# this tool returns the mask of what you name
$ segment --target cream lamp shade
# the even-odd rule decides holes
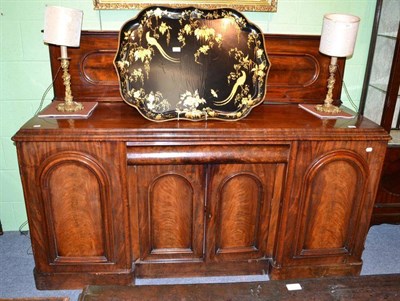
[[[80,43],[81,30],[82,26],[83,12],[80,10],[70,8],[54,6],[48,6],[45,11],[44,34],[44,42],[49,44],[53,44],[61,46],[74,47],[79,47]]]
[[[61,54],[60,60],[63,73],[62,77],[65,88],[65,102],[57,105],[57,110],[61,112],[75,112],[83,110],[84,108],[83,104],[73,101],[71,85],[71,76],[68,71],[70,58],[68,56],[67,51],[67,47],[79,47],[80,43],[81,30],[82,26],[83,12],[76,9],[54,6],[48,6],[45,10],[44,35],[43,39],[45,43],[56,45],[60,46]]]
[[[324,54],[335,57],[347,57],[352,55],[353,53],[357,35],[360,19],[359,17],[351,15],[345,14],[326,14],[323,19],[323,23],[319,51]]]

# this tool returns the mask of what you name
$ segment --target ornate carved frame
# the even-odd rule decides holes
[[[132,9],[141,9],[148,6],[161,5],[170,5],[176,7],[198,6],[207,9],[214,9],[223,7],[227,7],[239,10],[240,11],[256,11],[277,12],[277,4],[278,0],[243,0],[239,1],[229,0],[203,0],[199,1],[193,0],[174,0],[170,1],[164,0],[158,0],[154,1],[146,0],[93,0],[95,10],[96,9]]]

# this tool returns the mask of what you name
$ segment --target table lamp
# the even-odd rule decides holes
[[[67,52],[67,47],[79,47],[80,43],[81,29],[82,26],[83,12],[76,9],[54,6],[47,6],[45,12],[44,37],[44,42],[50,44],[59,45],[61,49],[61,55],[60,59],[63,72],[62,78],[65,88],[65,98],[64,103],[62,103],[57,106],[57,110],[63,112],[76,112],[84,109],[82,103],[74,102],[71,89],[71,77],[68,70],[69,68],[69,59]]]
[[[330,75],[328,79],[328,86],[327,84],[328,91],[323,105],[318,105],[314,108],[318,111],[333,114],[341,112],[341,109],[331,103],[333,102],[332,95],[335,82],[335,73],[337,69],[337,57],[348,57],[353,54],[360,18],[356,16],[345,14],[325,14],[323,20],[323,24],[319,50],[322,53],[331,56],[331,61],[329,67],[329,71]]]

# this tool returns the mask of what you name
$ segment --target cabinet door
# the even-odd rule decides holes
[[[207,257],[214,261],[240,260],[257,259],[269,257],[273,249],[279,214],[279,209],[283,187],[286,164],[280,163],[272,164],[230,164],[210,166],[210,174],[208,199],[209,201],[207,215]]]
[[[319,142],[305,142],[299,144],[297,155],[289,170],[291,180],[289,188],[290,196],[284,206],[281,229],[274,258],[274,267],[272,271],[272,279],[303,277],[318,277],[332,275],[355,275],[360,272],[362,263],[361,256],[373,206],[373,199],[376,192],[378,178],[382,164],[385,142],[353,141]]]
[[[145,261],[164,260],[164,261],[181,259],[187,261],[200,261],[203,257],[204,219],[204,167],[197,165],[151,165],[147,166],[136,166],[138,183],[137,183],[140,247],[140,260]]]
[[[131,262],[129,255],[129,237],[126,228],[128,224],[127,198],[124,192],[125,183],[121,180],[124,173],[124,145],[116,143],[100,143],[44,142],[18,144],[18,153],[29,221],[32,243],[35,259],[35,274],[37,287],[44,289],[63,287],[73,288],[95,282],[105,284],[105,278],[114,275],[113,283],[128,283],[132,277]]]
[[[367,190],[368,167],[362,157],[351,151],[345,149],[327,153],[316,159],[309,167],[304,177],[299,205],[299,211],[296,230],[297,242],[294,253],[297,258],[316,257],[323,257],[327,255],[351,255],[355,241],[355,236],[359,223],[361,205],[365,199],[364,194]]]
[[[41,188],[44,210],[47,220],[47,229],[50,241],[49,245],[51,262],[55,263],[72,262],[106,262],[114,256],[110,247],[110,237],[113,235],[109,217],[111,210],[109,195],[110,185],[108,177],[102,166],[87,154],[67,151],[49,157],[43,162],[39,178],[39,184]]]

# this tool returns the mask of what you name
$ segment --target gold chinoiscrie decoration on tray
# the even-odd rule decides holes
[[[104,10],[111,9],[109,10],[122,9],[142,9],[149,6],[170,4],[175,7],[201,6],[201,8],[208,9],[214,9],[227,7],[242,11],[255,11],[276,12],[278,0],[244,0],[240,1],[232,0],[209,0],[205,1],[187,0],[174,0],[167,2],[163,0],[158,1],[140,0],[93,0],[95,10],[96,9]]]
[[[270,65],[264,46],[264,37],[260,30],[248,21],[239,13],[231,9],[202,10],[195,8],[184,8],[150,7],[140,12],[137,17],[125,23],[121,29],[119,39],[119,46],[114,62],[119,78],[121,94],[125,102],[134,107],[146,118],[153,121],[180,120],[180,119],[195,120],[217,119],[224,120],[238,120],[248,115],[252,108],[260,104],[264,99],[267,77]]]

